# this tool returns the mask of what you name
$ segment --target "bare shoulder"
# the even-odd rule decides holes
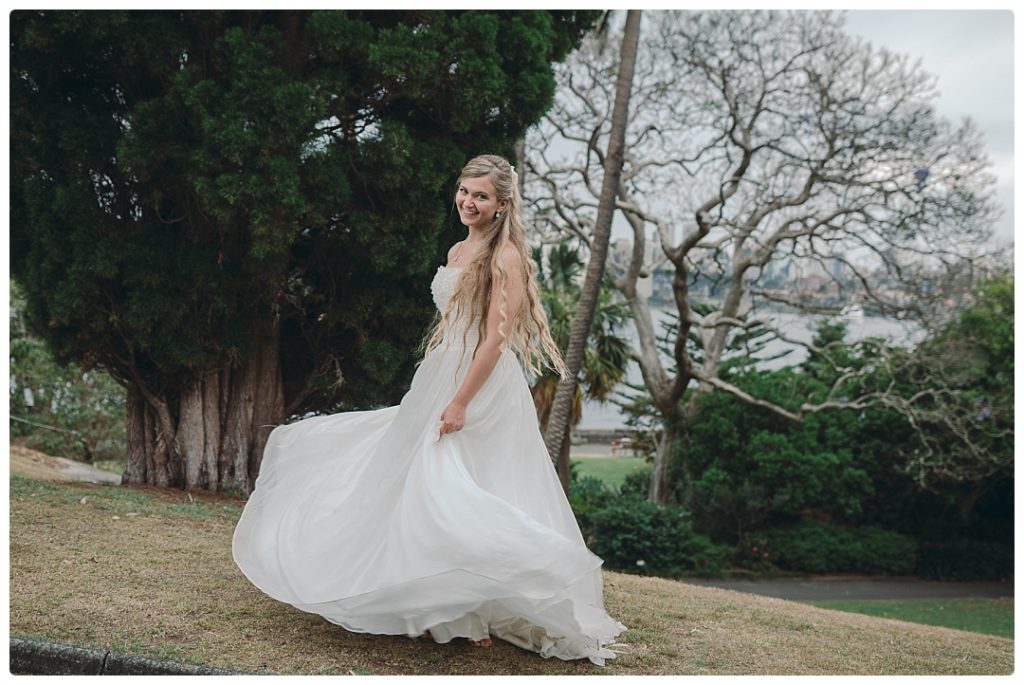
[[[447,262],[450,263],[454,257],[457,252],[459,248],[465,241],[459,241],[452,245],[449,249],[447,255]]]

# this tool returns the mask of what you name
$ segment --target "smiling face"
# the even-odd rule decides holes
[[[495,211],[504,209],[508,204],[508,199],[498,200],[496,196],[496,191],[492,182],[486,175],[479,177],[467,177],[462,179],[458,187],[455,200],[459,211],[461,221],[465,226],[481,228],[490,224],[494,218]]]

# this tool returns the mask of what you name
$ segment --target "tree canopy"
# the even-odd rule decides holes
[[[339,398],[358,405],[390,399],[430,311],[424,278],[443,246],[449,184],[467,157],[486,149],[507,150],[516,136],[547,109],[554,89],[549,63],[564,56],[585,27],[587,16],[542,12],[82,12],[19,11],[12,13],[12,268],[28,292],[30,322],[48,338],[61,360],[95,360],[124,378],[129,364],[157,388],[184,382],[193,373],[246,356],[255,331],[280,317],[288,382],[296,392],[314,370],[340,371],[347,383],[307,407],[324,408]]]
[[[181,398],[210,374],[264,359],[255,374],[265,378],[278,363],[284,414],[375,406],[397,400],[412,371],[416,348],[432,314],[428,279],[448,244],[461,236],[449,213],[456,175],[468,158],[485,151],[510,154],[515,139],[549,107],[555,89],[551,63],[564,57],[600,13],[531,11],[30,11],[11,14],[11,272],[27,293],[27,323],[48,341],[58,360],[104,368],[166,419],[173,435]]]

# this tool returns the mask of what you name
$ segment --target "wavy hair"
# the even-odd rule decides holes
[[[509,162],[501,156],[486,154],[472,158],[462,169],[456,187],[466,178],[488,177],[495,189],[498,200],[509,199],[508,206],[484,229],[483,244],[469,263],[465,265],[445,309],[429,334],[424,350],[428,353],[441,343],[453,322],[465,314],[469,315],[471,321],[478,321],[478,338],[473,356],[485,338],[487,321],[494,284],[499,283],[501,315],[499,335],[519,357],[525,367],[534,375],[540,375],[542,366],[547,366],[564,378],[567,374],[560,350],[551,337],[546,313],[541,302],[540,292],[535,275],[536,267],[526,240],[526,228],[520,214],[522,203],[516,176]],[[520,257],[525,294],[522,304],[511,321],[506,313],[508,275],[501,263],[500,255],[510,244]],[[468,328],[463,333],[463,343],[468,333]]]

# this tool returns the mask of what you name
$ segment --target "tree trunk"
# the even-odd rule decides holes
[[[566,497],[570,495],[570,455],[571,443],[570,436],[572,427],[570,422],[566,422],[561,449],[558,462],[558,475]]]
[[[545,437],[545,443],[552,458],[561,453],[570,417],[571,405],[576,389],[577,377],[582,366],[584,348],[591,329],[598,296],[605,269],[611,226],[615,208],[615,202],[623,165],[625,131],[628,118],[628,107],[637,52],[641,11],[629,10],[626,18],[607,155],[604,162],[604,175],[586,275],[571,327],[569,345],[566,357],[567,376],[558,382]]]
[[[647,498],[654,503],[669,504],[674,487],[669,471],[676,444],[681,436],[678,417],[663,417],[663,429],[662,436],[655,454]]]
[[[513,151],[516,158],[516,163],[520,165],[521,169],[516,169],[516,174],[518,178],[518,186],[521,198],[523,193],[525,185],[525,162],[526,158],[525,145],[525,135],[517,139],[513,145]]]
[[[250,359],[238,367],[213,371],[183,390],[177,401],[176,413],[171,411],[171,401],[165,397],[146,399],[145,393],[136,386],[128,388],[127,428],[128,452],[122,483],[146,484],[184,489],[200,489],[220,492],[231,488],[249,494],[255,482],[264,446],[272,428],[284,421],[284,399],[276,336],[264,340]]]

